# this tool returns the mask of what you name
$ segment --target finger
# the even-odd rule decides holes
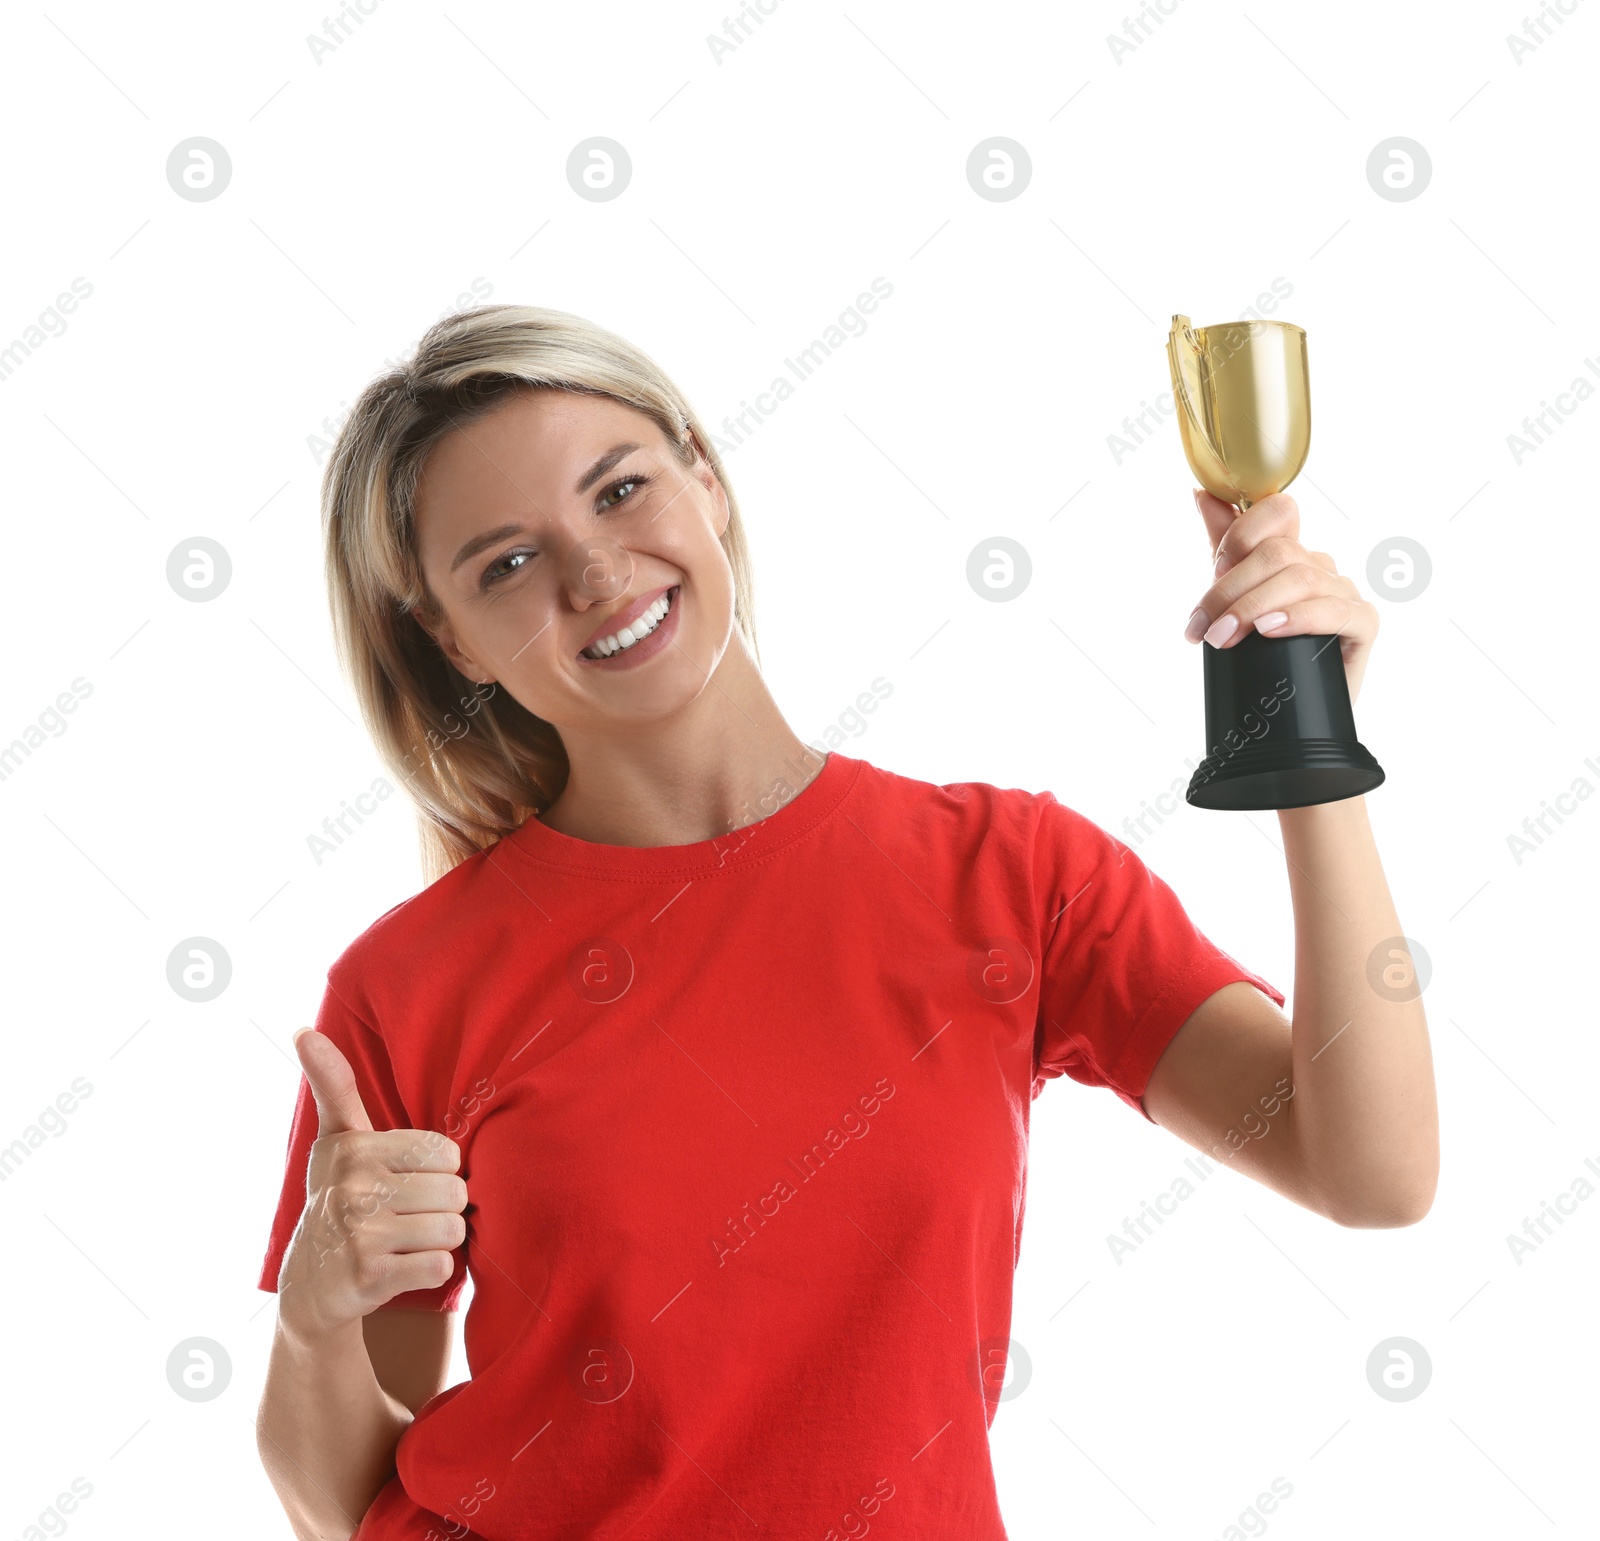
[[[388,1171],[410,1177],[420,1173],[457,1173],[461,1163],[460,1147],[453,1140],[433,1130],[398,1129],[378,1132],[365,1144],[364,1153]]]
[[[1215,571],[1219,576],[1240,564],[1245,557],[1271,539],[1292,541],[1298,548],[1299,518],[1297,504],[1287,494],[1279,492],[1261,499],[1241,514],[1225,533],[1214,556]]]
[[[373,1127],[365,1111],[350,1064],[336,1044],[324,1034],[309,1028],[296,1033],[294,1043],[299,1059],[316,1101],[319,1118],[319,1135],[352,1131],[370,1131]]]
[[[1375,610],[1363,602],[1337,594],[1317,593],[1295,600],[1287,600],[1255,613],[1221,645],[1234,646],[1249,629],[1259,630],[1262,635],[1277,638],[1293,635],[1338,635],[1351,643],[1369,643],[1375,636],[1377,628]]]
[[[1297,542],[1285,537],[1270,536],[1233,566],[1219,569],[1217,579],[1201,597],[1186,629],[1187,638],[1193,642],[1227,611],[1233,610],[1237,620],[1244,620],[1244,612],[1235,608],[1243,597],[1279,573],[1294,572],[1303,586],[1294,597],[1319,591],[1348,581],[1328,574],[1304,559],[1307,555]],[[1271,605],[1261,605],[1255,614],[1270,609]]]
[[[1205,524],[1210,549],[1214,558],[1224,537],[1239,516],[1239,511],[1235,506],[1224,501],[1204,489],[1196,488],[1194,494],[1196,506]]]
[[[1272,613],[1257,619],[1269,622],[1265,634],[1275,638],[1295,634],[1340,636],[1342,649],[1348,653],[1351,647],[1369,645],[1375,639],[1380,619],[1375,607],[1365,601],[1348,599],[1338,594],[1322,594],[1286,606],[1284,622],[1272,625]]]
[[[436,1250],[451,1251],[465,1243],[466,1223],[462,1215],[452,1212],[430,1212],[393,1217],[383,1228],[381,1238],[384,1249],[397,1254],[407,1254]]]
[[[394,1185],[394,1192],[387,1205],[393,1214],[443,1213],[461,1213],[469,1202],[466,1182],[457,1175],[443,1172],[411,1172]]]
[[[447,1282],[454,1274],[455,1258],[451,1250],[432,1250],[390,1254],[386,1260],[379,1294],[383,1300],[393,1299],[396,1295],[412,1291],[437,1289]]]
[[[1186,633],[1191,641],[1201,634],[1213,646],[1229,646],[1250,628],[1256,617],[1286,610],[1289,605],[1330,591],[1337,580],[1308,563],[1295,562],[1285,566],[1269,567],[1267,553],[1258,550],[1204,595]]]

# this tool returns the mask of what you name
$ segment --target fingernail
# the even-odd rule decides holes
[[[1197,642],[1204,633],[1209,622],[1209,617],[1203,609],[1196,608],[1192,613],[1186,626],[1184,635],[1189,642]]]
[[[1192,493],[1197,510],[1200,506],[1200,489],[1196,488],[1192,490]]]
[[[1258,618],[1254,623],[1256,628],[1260,632],[1268,632],[1284,624],[1287,619],[1286,612],[1278,611],[1272,611]]]
[[[1234,634],[1238,626],[1237,618],[1230,614],[1225,614],[1216,621],[1205,634],[1205,641],[1219,648]]]
[[[1233,564],[1231,556],[1224,551],[1219,551],[1214,561],[1214,576],[1221,576],[1230,569]]]

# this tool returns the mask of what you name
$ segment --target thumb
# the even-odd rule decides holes
[[[1238,508],[1203,489],[1195,488],[1194,495],[1196,506],[1206,526],[1211,551],[1214,556],[1223,537],[1239,515]]]
[[[365,1111],[351,1066],[337,1045],[326,1035],[308,1027],[297,1032],[293,1041],[304,1073],[314,1095],[319,1115],[319,1135],[352,1131],[371,1131],[373,1127]]]

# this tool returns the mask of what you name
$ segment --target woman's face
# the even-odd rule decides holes
[[[733,576],[719,539],[730,517],[725,492],[703,457],[684,468],[651,418],[608,397],[544,389],[515,394],[491,414],[441,439],[425,463],[416,500],[417,539],[424,577],[445,618],[433,634],[455,666],[471,680],[493,679],[529,710],[563,730],[597,730],[667,716],[700,694],[735,634]],[[671,606],[655,631],[605,659],[590,657],[591,644],[617,633],[648,604],[665,597]]]

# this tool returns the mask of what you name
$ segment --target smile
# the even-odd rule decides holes
[[[661,627],[673,610],[679,591],[677,586],[673,586],[624,627],[599,639],[581,651],[578,656],[587,661],[602,661],[637,647]]]

